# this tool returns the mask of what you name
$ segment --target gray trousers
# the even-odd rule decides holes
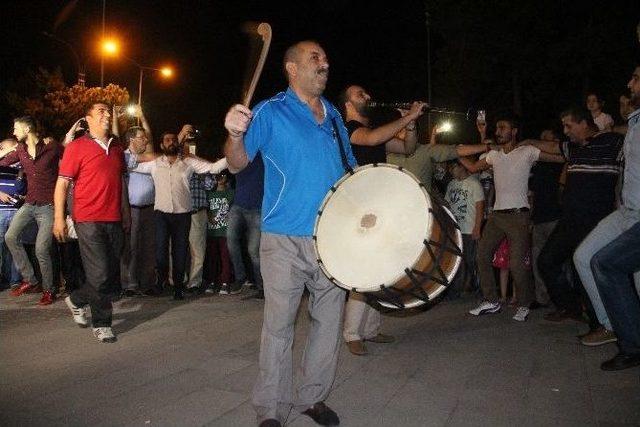
[[[551,233],[558,222],[557,220],[543,223],[533,224],[532,231],[531,256],[534,276],[535,292],[536,301],[542,304],[549,304],[550,300],[546,286],[543,279],[540,274],[538,264],[538,258],[542,249],[547,241]]]
[[[266,233],[262,232],[260,250],[261,267],[264,284],[265,300],[264,316],[259,361],[259,374],[253,390],[252,402],[257,413],[258,424],[267,418],[274,418],[284,423],[292,407],[299,411],[303,411],[315,403],[326,399],[332,385],[336,371],[342,316],[345,298],[344,291],[331,283],[324,275],[318,265],[312,239]],[[301,379],[295,400],[293,394],[293,376],[292,345],[294,337],[294,325],[298,308],[305,286],[309,291],[309,310],[311,321],[301,365]]]
[[[139,289],[146,290],[156,285],[155,259],[155,233],[154,210],[153,206],[143,208],[131,207],[131,224],[130,233],[125,235],[123,255],[121,258],[121,277],[123,288],[131,290]]]

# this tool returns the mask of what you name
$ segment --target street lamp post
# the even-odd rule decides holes
[[[173,70],[169,67],[157,68],[152,67],[144,66],[140,64],[136,61],[132,59],[125,56],[124,58],[139,68],[139,73],[138,96],[138,106],[141,107],[142,95],[142,90],[144,74],[144,71],[156,71],[161,73],[165,77],[169,77],[173,74]]]
[[[102,39],[104,42],[105,36],[105,29],[106,7],[106,0],[102,0]],[[105,51],[101,52],[101,80],[100,87],[103,88],[104,86],[104,52]]]
[[[76,51],[70,43],[63,39],[51,33],[42,30],[42,34],[66,46],[73,55],[76,64],[77,74],[77,84],[82,87],[86,86],[85,85],[86,77],[84,66],[79,56]]]

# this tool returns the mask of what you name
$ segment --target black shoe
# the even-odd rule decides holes
[[[640,366],[640,353],[636,354],[629,354],[619,353],[611,359],[606,361],[601,364],[601,369],[607,371],[621,370],[630,368]]]
[[[143,291],[143,294],[147,296],[159,296],[163,293],[162,289],[156,287],[152,287]]]
[[[336,426],[340,423],[338,415],[332,410],[322,402],[318,402],[303,412],[302,413],[310,417],[317,423],[321,425],[328,426]]]
[[[180,289],[175,289],[174,292],[173,299],[177,301],[182,300],[186,299],[185,298],[184,290]]]
[[[259,424],[259,427],[282,427],[282,425],[278,420],[274,419],[266,419]]]
[[[548,304],[543,304],[537,301],[532,301],[534,302],[530,303],[529,309],[532,310],[534,310],[542,308],[547,308],[548,306]]]
[[[128,298],[140,295],[140,292],[136,289],[127,289],[123,291],[122,296]]]
[[[255,299],[264,300],[264,291],[262,290],[257,290],[251,294],[241,298],[243,300]]]

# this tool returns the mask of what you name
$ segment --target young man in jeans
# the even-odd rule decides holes
[[[37,292],[42,288],[42,295],[38,305],[50,305],[55,299],[55,290],[53,286],[52,243],[51,229],[53,222],[53,195],[58,173],[58,165],[62,151],[60,145],[54,142],[46,142],[38,136],[36,123],[31,117],[25,116],[14,120],[14,135],[19,142],[18,148],[0,160],[0,166],[7,166],[19,162],[27,179],[27,192],[25,202],[18,210],[13,218],[5,236],[5,241],[24,280],[21,285],[12,291],[12,296],[18,296],[30,292]],[[39,225],[36,241],[36,255],[42,276],[42,287],[38,283],[32,266],[19,236],[33,219]]]
[[[242,245],[245,240],[253,274],[253,279],[257,290],[247,298],[265,299],[260,268],[260,258],[259,254],[261,229],[261,211],[264,181],[264,164],[259,153],[250,164],[236,175],[236,185],[233,203],[227,217],[227,245],[234,272],[235,280],[227,292],[232,294],[240,292],[242,285],[247,282],[247,269],[244,263]]]
[[[616,334],[620,352],[615,357],[600,364],[603,370],[620,370],[640,365],[640,212],[640,65],[634,71],[628,85],[631,92],[631,103],[635,109],[628,118],[628,129],[623,148],[625,163],[620,207],[602,220],[580,245],[574,254],[574,262],[601,323]],[[635,285],[632,277],[635,272]]]

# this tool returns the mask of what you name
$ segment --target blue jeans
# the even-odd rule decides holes
[[[594,255],[624,233],[636,225],[640,218],[640,211],[635,211],[621,207],[600,221],[596,227],[582,242],[576,250],[574,256],[574,263],[584,287],[588,294],[598,319],[603,326],[609,330],[613,330],[614,328],[610,320],[600,295],[592,269],[592,259]],[[635,274],[636,290],[640,290],[640,273]],[[621,258],[625,254],[619,253],[617,258]]]
[[[53,286],[52,245],[53,205],[49,204],[41,206],[26,203],[19,208],[10,224],[5,236],[6,243],[13,256],[14,260],[24,279],[32,284],[37,282],[33,268],[29,260],[20,238],[23,230],[28,226],[31,221],[35,219],[38,226],[35,249],[38,262],[42,276],[42,285],[45,291],[54,291]]]
[[[5,235],[14,216],[17,210],[15,209],[8,210],[0,210],[0,262],[2,266],[2,271],[9,284],[21,283],[22,278],[18,269],[12,257],[11,252],[7,250],[5,252]]]
[[[638,293],[633,285],[633,274],[640,270],[640,220],[596,253],[591,260],[591,267],[601,299],[612,326],[618,338],[618,344],[622,353],[629,354],[640,354],[640,302]]]
[[[235,280],[240,283],[244,282],[247,277],[242,254],[242,244],[243,238],[246,232],[246,238],[248,253],[251,260],[255,284],[259,289],[263,288],[261,272],[260,271],[260,257],[259,253],[261,230],[261,211],[258,209],[253,210],[243,208],[237,205],[233,205],[230,209],[227,218],[227,245],[234,271]]]

